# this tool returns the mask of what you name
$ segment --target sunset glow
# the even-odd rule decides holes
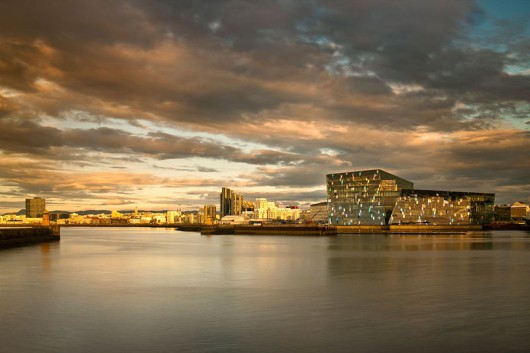
[[[513,0],[500,2],[464,0],[384,1],[224,1],[210,2],[166,1],[7,1],[0,2],[0,212],[14,212],[24,207],[24,199],[35,196],[45,197],[49,210],[118,209],[194,209],[205,204],[218,204],[221,186],[233,188],[250,200],[259,196],[287,204],[306,205],[326,200],[325,175],[329,173],[380,168],[414,181],[416,188],[496,193],[496,203],[530,202],[530,24],[530,2]]]

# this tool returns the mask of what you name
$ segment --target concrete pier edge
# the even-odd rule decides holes
[[[60,226],[36,226],[31,227],[18,227],[0,228],[0,249],[5,249],[47,242],[60,241]]]

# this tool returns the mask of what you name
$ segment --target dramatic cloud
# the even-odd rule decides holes
[[[196,1],[137,0],[51,1],[8,0],[0,3],[0,154],[2,158],[0,210],[13,210],[17,199],[38,194],[51,200],[59,208],[136,203],[147,209],[153,203],[162,208],[193,207],[217,200],[213,188],[232,185],[251,197],[268,195],[278,201],[319,202],[325,195],[325,173],[379,167],[414,181],[418,187],[496,192],[500,203],[530,198],[530,168],[523,152],[529,150],[530,82],[530,28],[527,21],[530,6],[522,1],[505,1],[500,13],[492,3],[478,0],[394,0]]]

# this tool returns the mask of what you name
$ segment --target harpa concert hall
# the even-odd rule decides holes
[[[379,169],[330,174],[326,175],[327,187],[328,217],[329,223],[335,225],[373,225],[406,224],[459,225],[468,225],[489,223],[492,219],[495,194],[490,193],[461,192],[414,189],[414,183]]]

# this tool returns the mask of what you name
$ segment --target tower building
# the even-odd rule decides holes
[[[223,186],[220,196],[220,209],[221,217],[228,215],[241,215],[244,201],[243,196],[236,193],[232,190]]]
[[[203,209],[204,219],[203,223],[210,225],[216,223],[216,206],[214,205],[204,205]]]
[[[35,197],[32,199],[26,199],[25,201],[26,217],[29,218],[41,218],[45,210],[45,199],[39,197]]]

